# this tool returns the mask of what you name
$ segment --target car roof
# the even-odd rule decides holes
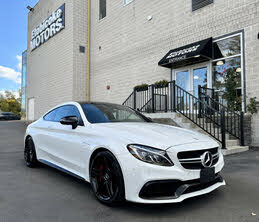
[[[81,105],[83,104],[87,104],[100,105],[122,105],[120,104],[106,102],[98,102],[94,101],[90,102],[84,101],[75,101]]]
[[[90,101],[92,102],[82,101],[69,101],[71,102],[66,102],[58,105],[49,110],[45,113],[44,113],[42,117],[43,117],[49,113],[50,112],[60,107],[68,105],[74,105],[78,104],[81,105],[86,104],[101,105],[121,105],[119,104],[104,102],[98,102]]]

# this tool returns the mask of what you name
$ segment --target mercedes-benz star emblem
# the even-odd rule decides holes
[[[207,168],[212,166],[213,161],[213,157],[211,153],[211,152],[208,151],[204,153],[201,157],[201,162],[203,166]]]

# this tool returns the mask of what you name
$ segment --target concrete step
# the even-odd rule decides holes
[[[229,148],[239,146],[240,143],[239,140],[235,139],[237,140],[228,140],[230,139],[226,140],[226,147],[231,147]]]
[[[223,156],[224,155],[229,155],[239,153],[244,152],[249,150],[249,147],[247,146],[234,146],[230,147],[227,147],[227,149],[222,149]]]
[[[169,125],[174,126],[178,126],[179,128],[179,126],[175,121],[170,118],[153,118],[153,120],[152,118],[153,122],[161,124]]]

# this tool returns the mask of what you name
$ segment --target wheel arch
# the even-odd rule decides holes
[[[95,149],[91,155],[89,159],[89,164],[88,168],[89,176],[89,183],[90,181],[90,170],[91,164],[94,158],[99,152],[106,151],[112,154],[112,155],[117,161],[119,165],[120,170],[122,175],[123,189],[124,194],[122,195],[124,195],[124,199],[126,199],[126,191],[125,182],[125,178],[123,170],[121,163],[121,162],[116,154],[109,149],[108,149],[104,147],[100,147],[96,149]]]
[[[100,148],[95,149],[92,153],[89,159],[89,163],[88,168],[90,174],[90,168],[92,161],[97,154],[102,151],[107,151],[113,154],[113,156],[117,157],[108,149],[103,147],[98,147]]]
[[[125,185],[124,174],[123,169],[121,165],[121,161],[119,159],[116,154],[113,154],[115,153],[111,151],[111,150],[104,147],[100,147],[96,149],[92,152],[92,153],[89,159],[88,167],[89,179],[90,182],[90,169],[92,161],[97,154],[102,151],[107,151],[111,153],[117,161],[120,167],[120,169],[122,174],[124,186],[125,189]]]
[[[29,138],[32,138],[32,136],[28,134],[28,136],[27,134],[24,140],[24,144],[26,148],[27,143]]]

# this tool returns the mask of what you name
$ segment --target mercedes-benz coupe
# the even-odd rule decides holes
[[[208,136],[192,131],[181,128],[155,123],[149,118],[137,111],[125,106],[107,103],[68,102],[53,108],[36,121],[28,126],[24,141],[25,147],[24,152],[25,162],[28,167],[35,167],[40,163],[46,164],[91,183],[94,194],[100,202],[110,205],[116,204],[126,200],[141,203],[167,203],[180,202],[188,198],[208,193],[225,184],[220,172],[224,165],[223,155],[217,143]]]

